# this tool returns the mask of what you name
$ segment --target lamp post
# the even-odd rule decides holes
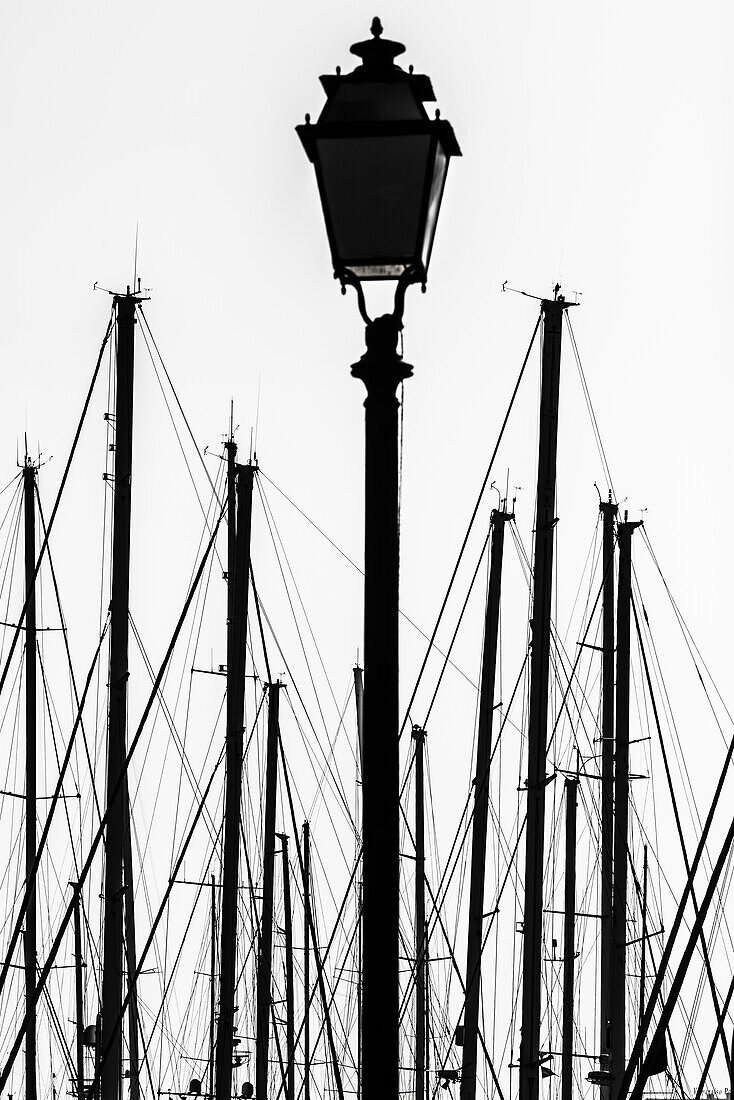
[[[355,288],[366,329],[367,350],[350,371],[366,385],[363,767],[362,1057],[361,1095],[399,1100],[399,787],[398,606],[399,541],[398,530],[398,385],[413,372],[397,351],[406,287],[414,282],[425,284],[449,158],[461,154],[450,124],[437,116],[430,120],[423,103],[435,100],[429,77],[402,70],[393,59],[404,51],[402,44],[383,39],[380,20],[374,19],[371,39],[350,47],[362,62],[353,72],[320,77],[328,99],[317,122],[298,126],[297,132],[315,168],[335,273],[345,293],[347,283]],[[369,280],[397,280],[393,313],[371,319],[367,313],[362,283]]]

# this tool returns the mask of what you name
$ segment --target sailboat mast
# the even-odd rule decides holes
[[[284,911],[285,954],[286,970],[286,1054],[287,1058],[286,1079],[286,1100],[295,1100],[295,1024],[294,1001],[293,961],[292,915],[289,860],[288,855],[288,834],[278,834],[281,845]]]
[[[125,841],[130,828],[127,778],[122,776],[126,754],[128,662],[129,575],[131,498],[135,311],[138,298],[128,294],[115,296],[117,340],[112,571],[107,777],[108,818],[105,853],[103,972],[102,980],[101,1100],[119,1100],[121,1088],[122,1045],[123,923],[127,914],[128,930],[134,917],[134,900],[131,891],[124,891],[123,869],[131,876],[129,861],[130,846]],[[130,1077],[137,1079],[137,1066],[130,1064]],[[130,1007],[133,1021],[136,1017],[133,999]],[[116,798],[111,797],[119,784],[121,788]]]
[[[361,771],[363,758],[363,701],[364,695],[363,674],[363,670],[359,665],[355,665],[353,670],[355,690],[355,698],[357,722],[357,734],[358,746],[360,775]]]
[[[424,762],[425,730],[415,724],[412,733],[415,744],[415,949],[415,1100],[424,1100],[426,1092],[425,1057],[425,1005],[426,971],[425,948],[425,826],[424,803]]]
[[[139,1078],[138,1013],[137,987],[134,979],[137,969],[137,952],[133,901],[134,897],[134,883],[132,857],[132,821],[129,802],[129,790],[126,780],[124,792],[126,829],[124,849],[125,891],[130,903],[125,905],[125,948],[129,1003],[128,1024],[130,1100],[139,1100],[140,1095]]]
[[[474,1100],[476,1094],[477,1054],[481,984],[481,962],[488,813],[489,809],[489,784],[497,652],[505,523],[514,517],[501,509],[492,511],[490,566],[483,646],[474,789],[474,809],[472,827],[471,877],[467,945],[465,1012],[460,1096],[461,1100]]]
[[[216,886],[215,875],[211,874],[211,881],[210,919],[211,927],[210,952],[210,965],[211,969],[210,984],[210,1024],[209,1047],[209,1094],[210,1100],[214,1099],[215,1073],[215,1031],[216,1009]]]
[[[258,962],[257,985],[256,1042],[256,1075],[255,1096],[264,1100],[268,1094],[268,1063],[272,977],[272,956],[275,826],[277,786],[278,731],[280,682],[269,684],[265,804],[263,844],[262,910],[260,928],[260,945]]]
[[[306,820],[303,824],[303,882],[304,928],[304,959],[303,972],[304,994],[303,1046],[304,1068],[304,1076],[303,1089],[304,1100],[310,1100],[310,948],[311,907],[310,888],[310,826]]]
[[[357,1100],[361,1100],[362,1096],[362,984],[363,958],[363,927],[361,918],[362,910],[363,885],[360,880],[358,885],[357,904],[357,915],[359,922],[357,937],[357,987],[356,991],[357,1011],[357,1051],[356,1090]]]
[[[528,735],[528,759],[523,956],[522,1023],[519,1063],[519,1100],[537,1100],[539,1092],[544,832],[546,773],[546,750],[551,629],[551,609],[555,513],[557,434],[563,312],[568,305],[562,298],[543,301],[541,309],[544,317],[541,377],[540,426],[533,578],[532,638]]]
[[[83,994],[80,909],[81,903],[81,893],[78,883],[71,883],[74,893],[74,909],[73,916],[74,938],[76,1016],[76,1060],[77,1080],[76,1095],[78,1100],[83,1100],[85,1092],[84,1051]]]
[[[424,923],[424,938],[425,972],[426,979],[425,988],[425,1000],[423,1008],[426,1025],[425,1066],[426,1081],[429,1081],[430,1071],[430,1057],[431,1043],[430,1016],[429,1012],[430,998],[430,948],[428,922]]]
[[[565,782],[566,804],[564,926],[563,968],[564,972],[563,987],[562,1055],[561,1100],[571,1100],[573,1085],[573,1056],[575,953],[576,847],[578,779],[567,778]]]
[[[615,748],[614,827],[614,883],[612,916],[613,938],[611,991],[611,1014],[612,1098],[616,1100],[626,1065],[626,972],[628,849],[629,776],[629,699],[630,677],[630,635],[632,534],[639,522],[628,522],[625,512],[625,522],[618,524],[619,566],[617,612],[616,714]]]
[[[25,920],[24,957],[27,1022],[25,1040],[25,1066],[26,1100],[36,1100],[36,1014],[35,1003],[37,936],[36,919],[36,890],[33,878],[37,844],[36,831],[36,615],[35,588],[35,467],[26,454],[23,471],[24,513],[25,580],[27,599],[25,626],[26,632],[25,671],[26,735],[26,881],[29,885],[28,904]]]
[[[216,1100],[231,1100],[237,941],[237,912],[239,873],[245,670],[249,585],[250,543],[254,465],[240,466],[235,464],[236,445],[231,439],[226,446],[228,467],[227,662],[227,715],[224,843],[222,887],[220,972],[220,998],[216,1048]]]
[[[647,922],[648,867],[648,847],[644,844],[641,908],[641,939],[640,972],[639,1019],[639,1025],[642,1026],[644,1014],[645,1000],[646,972]]]
[[[602,638],[601,817],[600,857],[601,863],[600,994],[599,1010],[600,1032],[600,1070],[608,1074],[610,1066],[610,990],[613,937],[612,920],[614,816],[614,662],[615,651],[614,630],[614,529],[618,508],[610,501],[599,503],[603,526],[602,541]],[[600,1100],[610,1100],[611,1092],[610,1081],[605,1081],[601,1086]]]

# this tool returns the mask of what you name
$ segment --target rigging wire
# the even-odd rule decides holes
[[[258,472],[260,478],[265,478],[272,486],[294,509],[304,520],[311,525],[340,556],[362,576],[364,576],[364,570],[335,543],[324,530],[301,509],[264,471],[260,466]],[[399,609],[399,615],[406,622],[426,641],[431,642],[429,635],[425,633],[417,623],[406,614],[404,610]],[[456,672],[464,678],[473,688],[477,688],[476,684],[455,662],[448,660]],[[442,650],[434,642],[430,646],[440,657],[446,657]]]
[[[0,678],[0,694],[1,694],[7,678],[11,658],[17,643],[30,599],[32,590],[42,562],[54,524],[70,469],[73,460],[99,372],[105,348],[113,327],[113,316],[111,315],[98,357],[66,464],[63,473],[46,532],[45,533],[33,576],[18,621]]]
[[[46,843],[70,758],[76,732],[80,719],[78,714],[73,726],[45,825],[38,844],[33,866],[27,880],[22,875],[21,880],[25,882],[25,889],[23,899],[17,915],[15,925],[0,974],[0,993],[2,993],[11,965],[11,959],[17,943],[33,889],[33,884]],[[105,629],[99,640],[88,674],[80,706],[83,707],[106,631],[106,623]],[[37,986],[36,1001],[40,995],[40,990]]]
[[[320,743],[314,726],[292,670],[266,612],[258,595],[251,566],[251,575],[256,607],[261,634],[264,644],[263,617],[267,624],[292,686],[305,715],[309,727],[313,733],[321,753],[325,756],[327,769],[334,785],[333,788],[352,831],[356,834],[357,830],[349,803],[336,775],[326,756]],[[316,770],[312,758],[309,752],[309,761],[316,776]],[[308,742],[303,738],[305,747],[308,752]],[[339,840],[339,831],[335,828],[335,835]],[[268,678],[270,681],[270,670],[268,664]],[[303,737],[303,732],[298,726]]]
[[[317,982],[309,998],[309,1007],[315,995],[317,986],[321,987],[325,1016],[328,1021],[328,1014],[324,989],[323,969],[341,923],[342,915],[352,892],[354,882],[361,858],[361,848],[358,857],[354,863],[332,931],[323,954],[319,952],[312,911],[309,906],[309,926],[312,948],[315,956],[317,971]],[[298,862],[302,880],[306,878],[299,832],[296,820],[289,773],[281,737],[279,733],[278,738],[278,747],[290,813]],[[295,1038],[295,1045],[300,1040],[304,1026],[304,1020]],[[334,1068],[337,1082],[340,1081],[337,1064]],[[330,1023],[327,1023],[327,1039],[331,1030]],[[329,1040],[335,1062],[333,1043]],[[282,1094],[279,1090],[275,1100]]]
[[[684,787],[684,791],[694,830],[699,831],[701,827],[701,818],[687,765],[686,754],[682,746],[676,723],[672,716],[672,709],[667,687],[660,671],[660,663],[645,606],[641,600],[641,611],[648,629],[651,653],[656,663],[656,677],[659,683],[663,702],[669,715],[669,724],[672,732],[674,749]],[[712,702],[704,684],[695,660],[692,656],[695,669],[715,721],[723,738],[723,731],[713,708]],[[724,916],[724,926],[728,935],[727,961],[730,965],[729,950],[734,944],[728,921]],[[707,849],[703,856],[704,864],[712,865]]]
[[[448,647],[433,693],[422,724],[423,728],[427,727],[429,718],[441,685],[445,671],[450,659],[450,655],[457,637],[483,560],[490,540],[489,531],[484,542],[468,587],[464,602],[458,616],[456,626]]]
[[[5,610],[5,620],[10,618],[9,608],[11,599],[10,580],[15,571],[15,564],[18,552],[18,541],[21,522],[21,514],[23,494],[22,483],[22,476],[18,474],[16,490],[11,497],[2,520],[2,528],[8,523],[3,551],[3,573],[0,579],[0,592],[7,588],[7,596]],[[5,638],[4,633],[0,638],[0,658],[4,652]],[[8,622],[7,626],[16,626],[17,624]]]
[[[497,454],[521,383],[542,318],[542,312],[538,317],[512,394],[471,516],[431,635],[428,647],[417,676],[415,684],[405,711],[405,716],[401,725],[399,735],[402,736],[415,700],[420,683],[431,653],[445,609],[473,528],[490,475]]]
[[[691,867],[684,836],[663,735],[645,649],[635,600],[632,597],[632,607],[640,652],[642,659],[650,698],[673,811],[676,829],[687,876],[691,877]],[[731,1074],[731,1055],[723,1027],[723,1019],[703,928],[701,926],[700,933],[701,950],[710,988],[714,1010],[718,1020],[718,1028],[728,1072]],[[691,882],[691,898],[696,919],[699,915],[699,907],[695,891]]]
[[[221,508],[223,502],[218,495],[215,485],[204,462],[189,422],[172,381],[169,373],[149,325],[142,306],[138,306],[138,312],[144,322],[144,326],[155,350],[185,425],[200,460],[214,497]]]
[[[691,869],[668,936],[641,1025],[620,1086],[620,1100],[625,1100],[630,1087],[633,1068],[637,1066],[642,1054],[642,1045],[650,1027],[653,1011],[660,995],[662,983],[683,918],[683,914],[692,888],[692,883],[706,845],[723,784],[734,752],[734,739],[732,739],[710,808],[691,865]],[[660,1021],[654,1035],[653,1044],[659,1039],[668,1021],[681,986],[695,945],[693,937],[689,936],[669,992],[661,1008]],[[700,915],[706,915],[734,837],[734,820],[728,831],[709,879],[703,900],[700,906]],[[632,1091],[633,1100],[637,1100],[641,1091],[638,1080]]]
[[[108,806],[112,806],[119,795],[130,763],[141,737],[158,691],[167,669],[173,652],[215,540],[224,512],[222,510],[196,574],[194,583],[187,594],[183,607],[151,692],[124,761],[114,789],[110,792]],[[34,1002],[39,999],[53,965],[73,910],[73,904],[67,908],[36,987]],[[79,883],[80,889],[86,879],[102,837],[109,813],[109,807],[101,821],[80,874]],[[0,1076],[0,1092],[4,1088],[23,1039],[26,1023],[25,1019],[16,1037]],[[16,927],[19,933],[20,923],[27,908],[31,887],[29,882]],[[0,974],[0,993],[3,987],[9,965],[9,955]],[[64,763],[65,767],[70,757],[74,734],[78,725],[78,717],[70,739]],[[95,655],[95,662],[103,639],[101,638]],[[87,683],[91,681],[92,669]]]
[[[61,628],[71,681],[75,708],[79,711],[79,695],[70,652],[66,622],[61,602],[60,593],[51,549],[49,544],[48,551],[48,558],[55,598],[61,624]],[[93,797],[98,819],[102,817],[94,779],[94,770],[91,759],[85,725],[81,718],[80,726],[85,754],[91,780]],[[39,490],[36,484],[36,501],[43,534],[46,538],[47,532]]]
[[[181,849],[180,854],[173,871],[137,962],[135,973],[131,981],[111,1033],[107,1048],[101,1054],[100,1063],[95,1072],[93,1086],[95,1086],[102,1066],[109,1055],[116,1031],[119,1026],[130,1001],[130,990],[136,986],[161,919],[167,907],[169,898],[175,884],[175,880],[183,864],[184,859],[215,777],[224,759],[224,749],[223,749],[212,771]]]
[[[258,487],[273,547],[283,583],[296,632],[325,733],[329,738],[329,732],[325,715],[322,708],[313,673],[295,611],[284,569],[281,560],[281,552],[292,581],[310,636],[315,648],[317,657],[336,711],[339,713],[339,705],[310,622],[298,585],[280,535],[258,479]],[[324,755],[329,759],[333,753],[333,745],[341,727],[341,720],[329,744],[329,753]],[[276,545],[276,534],[278,541]]]
[[[568,310],[564,312],[571,343],[580,377],[583,393],[587,406],[599,454],[607,481],[608,486],[616,501],[617,495],[615,491],[610,469],[607,460],[593,405],[591,401],[590,393],[582,365],[580,356]]]
[[[178,732],[174,718],[163,694],[161,685],[158,695],[158,704],[171,734],[180,759],[182,769],[189,781],[193,795],[199,799],[201,793],[200,783],[187,755],[184,744]],[[151,682],[155,684],[155,674],[146,649],[131,613],[129,617],[132,632]],[[209,833],[212,838],[217,831],[210,813],[206,812],[205,819]],[[223,707],[223,700],[217,718],[217,722]]]
[[[139,312],[143,317],[144,324],[141,328],[141,333],[145,342],[154,371],[179,447],[185,465],[200,509],[210,533],[208,510],[204,506],[192,472],[188,457],[183,446],[179,432],[172,415],[170,405],[162,384],[150,346],[146,332],[148,328],[147,321],[140,306]],[[168,373],[166,372],[168,382],[195,447],[197,454],[200,458],[205,470],[214,496],[221,505],[214,483],[204,463],[190,427]]]
[[[700,662],[709,679],[729,721],[734,723],[734,718],[728,708],[704,659],[683,616],[681,611],[671,592],[649,538],[647,529],[643,527],[642,534],[652,560],[659,575],[690,653],[697,673],[713,716],[721,735],[723,742],[726,746],[727,741],[704,683],[698,664]]]

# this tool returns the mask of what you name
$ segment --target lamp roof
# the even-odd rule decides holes
[[[378,83],[390,83],[403,82],[409,86],[418,103],[433,102],[435,98],[430,79],[427,75],[413,73],[412,68],[407,72],[394,62],[394,58],[405,52],[405,47],[402,43],[382,38],[383,28],[379,17],[374,17],[371,26],[372,38],[353,44],[350,48],[350,52],[361,58],[362,63],[350,73],[342,74],[339,68],[336,73],[321,76],[320,81],[329,99],[341,84]]]

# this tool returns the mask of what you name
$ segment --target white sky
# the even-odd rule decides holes
[[[314,182],[293,127],[323,102],[317,75],[350,64],[349,43],[367,34],[372,7],[322,3],[316,6],[236,5],[148,4],[120,12],[100,4],[7,6],[3,15],[0,138],[4,395],[2,414],[9,470],[25,425],[46,451],[61,455],[104,323],[108,304],[91,284],[119,289],[131,278],[135,226],[140,224],[139,271],[154,295],[147,311],[199,438],[212,443],[225,427],[230,396],[244,428],[254,422],[258,384],[261,390],[258,449],[264,467],[288,482],[297,500],[357,550],[350,513],[320,504],[350,489],[359,455],[359,390],[346,368],[362,352],[361,326],[352,300],[342,301],[333,285]],[[725,553],[727,362],[732,190],[731,80],[726,66],[732,18],[728,4],[637,5],[539,4],[446,6],[405,2],[380,12],[387,34],[408,44],[405,62],[431,74],[443,114],[452,121],[465,155],[451,166],[426,299],[414,290],[406,314],[406,356],[417,368],[407,394],[406,480],[423,472],[451,480],[450,529],[465,515],[534,318],[532,304],[498,294],[503,280],[542,295],[556,281],[584,293],[574,323],[619,494],[648,509],[651,528],[680,560],[669,561],[682,582],[684,563],[672,537],[685,510],[693,510],[715,565],[700,582],[701,623],[718,618]],[[594,500],[572,497],[562,481],[559,512],[565,525]]]
[[[402,600],[408,614],[429,630],[536,318],[534,302],[499,292],[502,283],[547,295],[556,279],[581,298],[572,320],[617,492],[646,527],[668,580],[725,694],[731,661],[731,408],[732,194],[734,190],[734,82],[731,75],[732,6],[724,0],[683,3],[483,3],[403,0],[378,10],[387,36],[407,44],[403,62],[431,75],[441,113],[452,122],[464,155],[450,167],[426,294],[408,292],[404,353],[416,372],[406,386],[402,529]],[[347,368],[364,350],[353,293],[342,299],[333,280],[313,174],[293,128],[324,103],[318,75],[352,65],[349,44],[365,37],[376,9],[363,3],[162,3],[39,3],[5,5],[0,16],[0,365],[0,483],[11,479],[22,432],[56,459],[42,477],[47,500],[55,490],[108,315],[109,299],[91,286],[121,289],[132,279],[135,232],[139,225],[138,271],[153,296],[145,311],[199,441],[216,448],[228,423],[230,398],[245,452],[256,417],[261,467],[356,561],[361,558],[362,392]],[[196,502],[170,436],[152,375],[138,368],[133,603],[154,640],[176,612],[199,533]],[[558,507],[559,621],[566,622],[596,516],[595,480],[605,489],[572,358],[567,355],[563,372]],[[69,583],[92,622],[100,596],[83,582],[98,557],[99,537],[84,524],[101,509],[104,434],[96,420],[74,481],[62,531],[70,544]],[[342,660],[345,680],[360,642],[359,586],[349,572],[329,574],[303,528],[293,527],[307,557],[314,619],[332,662]],[[517,504],[518,524],[529,546],[533,504],[536,381],[527,381],[496,475],[524,487]],[[462,653],[475,670],[477,638]]]

